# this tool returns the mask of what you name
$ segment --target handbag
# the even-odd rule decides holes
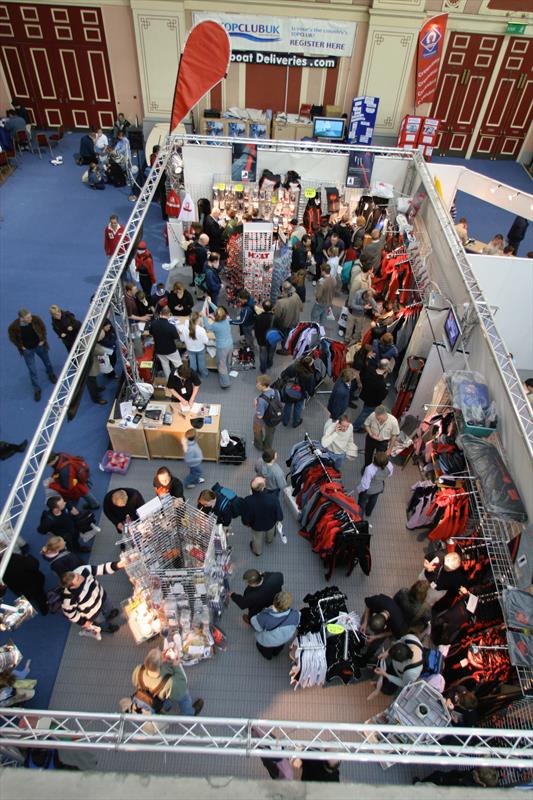
[[[346,330],[348,319],[349,311],[346,305],[342,307],[338,322],[338,326],[340,334],[339,335],[343,336]]]
[[[113,368],[111,364],[109,355],[106,353],[98,356],[99,372],[103,374],[107,374],[111,372]]]

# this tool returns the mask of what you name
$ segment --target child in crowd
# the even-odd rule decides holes
[[[189,489],[193,488],[197,485],[206,482],[202,475],[202,468],[203,454],[201,449],[196,440],[197,438],[196,430],[191,428],[186,431],[182,444],[184,452],[184,459],[189,471],[185,479],[186,488]]]
[[[330,246],[326,252],[327,258],[327,263],[330,267],[331,271],[331,275],[335,278],[338,278],[340,260],[339,253],[340,253],[339,248],[334,246]]]

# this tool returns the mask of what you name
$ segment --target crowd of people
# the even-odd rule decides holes
[[[250,534],[249,546],[255,564],[278,539],[286,543],[281,493],[287,486],[286,474],[278,459],[275,443],[284,428],[302,426],[306,409],[316,393],[309,359],[302,358],[283,366],[280,378],[274,379],[275,357],[288,358],[287,337],[301,320],[306,300],[311,300],[310,319],[322,325],[335,321],[335,302],[344,298],[349,314],[343,338],[352,353],[326,400],[321,445],[339,471],[350,469],[346,460],[360,458],[356,497],[363,516],[368,520],[395,475],[391,458],[401,429],[386,403],[399,353],[386,327],[396,308],[373,292],[372,279],[385,245],[385,234],[376,229],[366,241],[362,233],[364,219],[323,219],[309,231],[295,220],[290,225],[291,271],[274,302],[258,303],[246,289],[238,292],[234,313],[221,300],[225,294],[224,271],[227,239],[239,228],[233,216],[225,227],[220,226],[207,201],[200,201],[200,223],[194,223],[183,242],[190,283],[183,279],[166,286],[158,280],[153,255],[144,239],[137,244],[123,283],[124,300],[133,335],[152,337],[156,363],[165,380],[168,400],[188,412],[207,377],[206,350],[214,344],[219,387],[228,390],[237,330],[244,344],[257,354],[259,365],[249,422],[257,455],[248,494],[240,500],[238,517]],[[46,505],[42,513],[38,532],[49,537],[40,554],[58,580],[56,600],[58,610],[87,637],[117,633],[121,620],[119,608],[111,603],[99,578],[114,574],[126,566],[122,558],[95,565],[85,563],[99,529],[94,513],[101,505],[92,492],[89,467],[81,457],[60,452],[50,455]],[[373,677],[382,693],[390,696],[424,675],[426,653],[433,648],[431,626],[456,598],[470,591],[460,558],[448,553],[441,561],[424,562],[419,579],[410,587],[399,587],[394,596],[379,594],[366,597],[360,630],[366,636],[368,677]],[[231,600],[241,611],[260,656],[269,661],[278,656],[295,636],[301,616],[292,593],[284,588],[284,574],[249,568],[243,573],[244,591],[231,593]],[[203,709],[203,699],[191,699],[187,678],[176,652],[166,646],[152,649],[132,673],[133,696],[124,699],[123,710],[196,715]],[[35,401],[42,399],[35,356],[42,360],[49,382],[56,383],[56,371],[49,358],[46,322],[25,307],[20,309],[8,332],[28,368]],[[183,439],[184,465],[158,467],[153,480],[154,495],[184,500],[186,492],[207,483],[202,467],[203,455],[195,428],[188,429]],[[3,583],[16,594],[24,594],[43,615],[49,612],[50,596],[44,592],[45,578],[37,559],[25,552],[12,555]],[[110,318],[100,327],[86,384],[92,401],[103,406],[98,375],[116,378],[117,338]],[[135,520],[145,498],[135,486],[109,490],[102,501],[103,513],[121,537],[129,520]],[[97,189],[98,169],[114,161],[106,135],[96,130],[80,148],[80,159],[89,166],[89,184]],[[82,325],[73,313],[54,304],[49,307],[51,328],[70,352]],[[194,504],[226,527],[232,522],[219,490],[214,487],[201,489]],[[475,696],[447,697],[457,725],[475,724]],[[104,230],[105,256],[113,257],[125,230],[114,214]],[[125,148],[127,121],[118,117],[114,152]],[[23,446],[4,443],[6,459]],[[435,673],[433,683],[445,694],[446,688]],[[288,383],[300,387],[297,396],[285,390]],[[370,330],[370,344],[361,342]],[[338,764],[330,769],[338,777]]]

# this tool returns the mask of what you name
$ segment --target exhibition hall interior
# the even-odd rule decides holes
[[[270,780],[338,783],[331,797],[393,787],[396,795],[479,787],[492,797],[533,782],[533,12],[523,0],[234,0],[14,1],[0,2],[0,302],[2,310],[0,452],[0,789],[3,796],[131,795],[130,777],[140,798],[175,792],[177,778],[191,797],[234,797],[240,792],[271,793]],[[278,785],[276,797],[297,796]]]

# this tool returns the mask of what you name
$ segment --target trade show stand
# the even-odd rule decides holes
[[[204,418],[204,424],[197,432],[197,440],[206,461],[217,461],[219,456],[221,409],[220,405],[203,406],[195,403],[187,414],[178,409],[177,404],[164,400],[164,389],[157,387],[155,395],[156,400],[150,403],[141,415],[141,419],[135,424],[131,421],[122,420],[120,413],[120,404],[116,403],[108,420],[107,427],[112,449],[119,452],[127,452],[131,457],[153,459],[184,458],[184,452],[182,442],[186,432],[192,427],[192,419]],[[147,416],[147,411],[160,411],[159,419],[155,420]],[[165,414],[171,414],[171,419],[169,425],[163,422]]]

